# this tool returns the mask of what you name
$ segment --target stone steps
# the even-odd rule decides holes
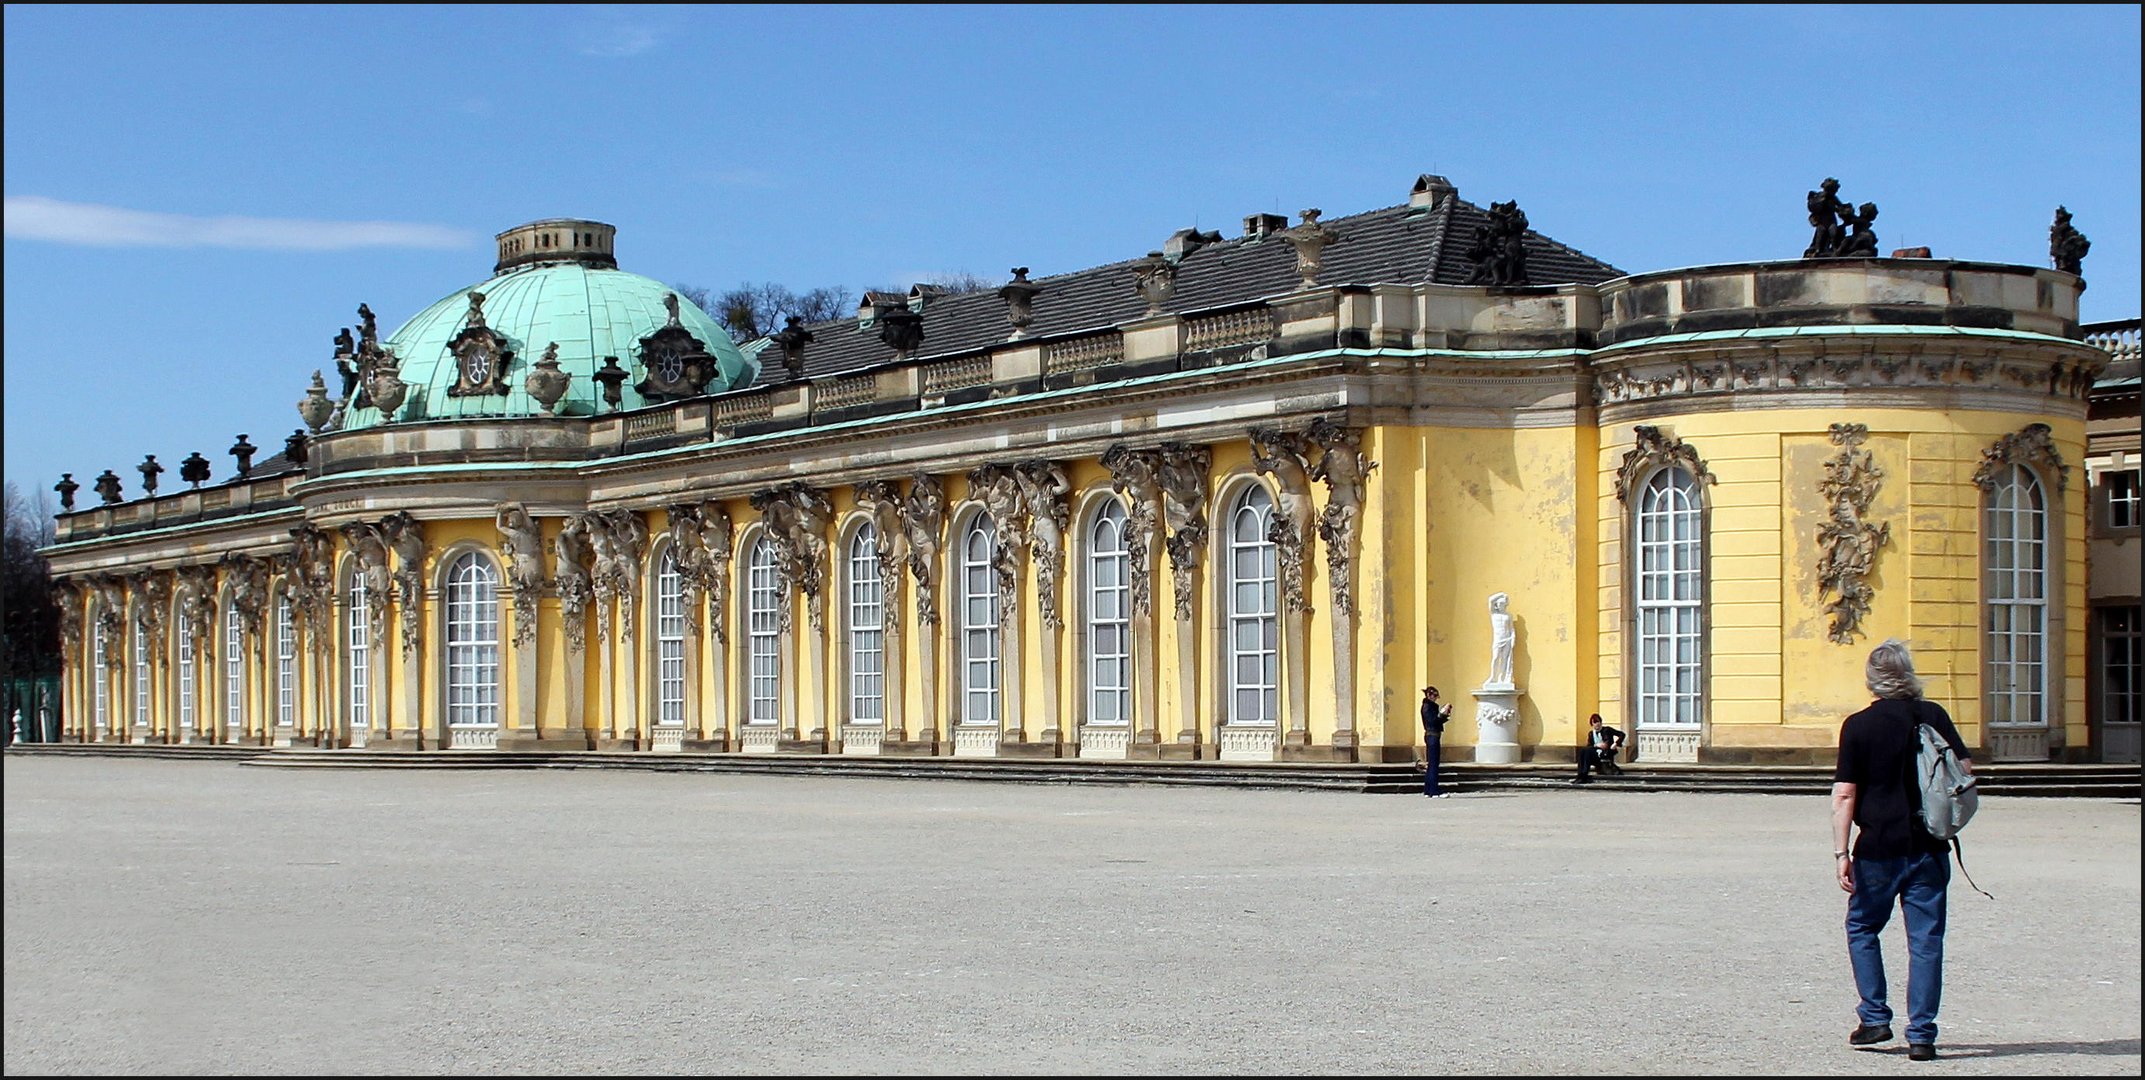
[[[1414,765],[1291,762],[1125,761],[775,754],[766,755],[600,751],[436,751],[99,744],[15,744],[8,753],[119,756],[232,761],[248,765],[285,768],[496,769],[586,768],[1074,784],[1162,784],[1186,786],[1288,788],[1396,794],[1419,794],[1422,772]],[[1441,766],[1441,780],[1454,792],[1497,790],[1660,791],[1825,794],[1831,787],[1829,767],[1684,764],[1628,764],[1622,776],[1599,777],[1584,787],[1570,783],[1575,767],[1569,764],[1529,763],[1506,765],[1458,762]],[[2024,797],[2140,798],[2141,772],[2137,765],[1986,764],[1977,771],[1983,795]]]

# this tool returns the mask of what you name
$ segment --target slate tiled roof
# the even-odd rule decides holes
[[[1325,250],[1320,284],[1465,284],[1474,266],[1464,255],[1478,225],[1489,222],[1486,210],[1450,196],[1433,209],[1400,205],[1327,221],[1340,239]],[[1280,234],[1271,234],[1232,239],[1195,248],[1180,261],[1170,311],[1195,311],[1289,293],[1300,288],[1294,249]],[[1137,258],[1033,281],[1042,291],[1034,300],[1030,336],[1041,337],[1099,329],[1142,318],[1147,307],[1133,287]],[[925,338],[915,360],[967,352],[1005,341],[1010,332],[1004,301],[992,290],[934,297],[923,311]],[[894,360],[894,350],[880,340],[876,328],[861,332],[854,317],[809,325],[814,338],[805,351],[805,377],[814,378],[884,365]],[[1624,271],[1530,230],[1526,235],[1529,275],[1536,285],[1572,283],[1594,284],[1624,275]],[[781,363],[762,363],[757,385],[784,382],[787,377]]]

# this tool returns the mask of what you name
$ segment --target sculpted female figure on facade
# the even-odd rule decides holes
[[[1368,473],[1377,466],[1360,451],[1361,432],[1344,428],[1323,417],[1311,423],[1303,441],[1318,455],[1309,476],[1328,485],[1327,505],[1318,528],[1327,545],[1330,582],[1337,614],[1345,617],[1353,611],[1351,568],[1365,498]]]
[[[356,573],[362,575],[366,588],[368,627],[373,641],[379,641],[384,633],[384,616],[391,583],[388,565],[388,552],[377,526],[362,522],[348,522],[340,528],[357,564]]]
[[[1498,592],[1489,597],[1492,651],[1489,676],[1484,685],[1484,689],[1504,689],[1513,687],[1513,663],[1516,640],[1515,619],[1508,611],[1508,593]]]
[[[1278,428],[1256,428],[1251,431],[1252,457],[1256,472],[1274,476],[1277,492],[1276,509],[1266,538],[1277,547],[1277,568],[1282,599],[1290,610],[1299,613],[1311,611],[1305,588],[1310,556],[1315,516],[1310,475],[1298,439]]]
[[[729,592],[729,575],[732,556],[732,521],[725,509],[712,499],[701,503],[699,518],[700,536],[705,558],[704,568],[709,587],[711,605],[710,626],[714,640],[719,644],[727,643],[726,617]]]
[[[882,630],[893,631],[898,625],[898,600],[902,569],[908,555],[908,544],[901,512],[902,500],[898,486],[893,481],[881,479],[866,482],[856,486],[857,504],[870,516],[874,534],[874,553],[879,569],[882,588],[888,590],[886,603],[881,605]]]
[[[1175,615],[1181,622],[1192,618],[1193,573],[1197,568],[1210,531],[1204,511],[1208,473],[1211,465],[1211,451],[1205,447],[1173,443],[1161,446],[1156,479],[1162,494],[1163,519],[1169,530],[1165,543],[1172,567]]]

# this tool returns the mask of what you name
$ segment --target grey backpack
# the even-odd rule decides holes
[[[1916,820],[1930,836],[1950,845],[1964,875],[1963,850],[1958,834],[1978,810],[1978,791],[1976,779],[1958,759],[1950,745],[1936,729],[1917,717],[1915,769],[1920,801]],[[1969,884],[1985,896],[1989,895],[1966,874]]]

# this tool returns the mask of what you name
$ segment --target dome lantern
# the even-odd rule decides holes
[[[617,269],[614,251],[615,226],[590,220],[559,218],[530,222],[497,234],[498,258],[494,274],[516,267],[546,263],[577,263],[592,268]]]

